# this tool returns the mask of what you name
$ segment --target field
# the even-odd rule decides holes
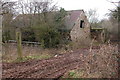
[[[73,79],[77,79],[92,78],[106,78],[111,79],[115,78],[115,80],[120,77],[119,71],[120,73],[119,67],[120,57],[119,50],[120,52],[119,45],[119,31],[118,27],[120,26],[120,6],[119,8],[120,1],[104,0],[105,2],[101,1],[97,2],[93,1],[95,3],[88,5],[83,5],[90,2],[84,0],[83,2],[79,0],[77,1],[71,0],[72,2],[65,0],[62,5],[60,0],[45,0],[15,0],[17,1],[11,0],[0,0],[0,3],[2,8],[0,14],[0,25],[0,40],[1,40],[0,44],[1,52],[0,56],[2,56],[0,60],[0,64],[2,71],[1,75],[3,80],[10,79],[23,79],[23,80],[27,79],[31,79],[33,80],[46,78],[52,80],[62,80],[64,79],[69,80],[69,78]],[[102,6],[104,3],[106,7]],[[113,8],[108,5],[114,6]]]
[[[30,47],[24,46],[23,50],[24,54],[24,59],[21,61],[16,60],[17,54],[15,49],[12,48],[15,46],[15,45],[7,49],[10,49],[9,52],[11,54],[7,55],[3,55],[3,78],[54,78],[58,79],[65,78],[117,78],[118,76],[118,56],[119,58],[118,51],[118,45],[108,44],[100,44],[99,46],[92,48],[94,47],[88,48],[90,47],[75,49],[70,51],[70,49],[66,50],[62,49],[57,50],[51,49],[45,50],[41,48],[41,50],[38,46],[34,47]]]

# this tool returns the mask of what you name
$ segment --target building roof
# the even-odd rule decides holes
[[[72,28],[74,25],[77,19],[79,18],[81,13],[85,11],[81,10],[70,10],[72,11],[67,11],[67,15],[66,18],[65,23],[67,27],[67,29],[72,29]]]
[[[85,12],[82,10],[69,10],[71,11],[67,11],[67,14],[65,18],[65,26],[67,26],[63,29],[66,30],[71,30],[73,27],[76,21],[80,16],[82,12]],[[39,14],[25,14],[23,15],[22,13],[20,16],[19,14],[16,18],[16,20],[23,18],[22,19],[24,18],[27,19],[27,17],[34,16],[39,16]]]

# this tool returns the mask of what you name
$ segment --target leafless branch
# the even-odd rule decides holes
[[[120,1],[118,2],[114,2],[109,0],[105,0],[113,4],[117,7],[119,6],[115,3],[120,3]]]

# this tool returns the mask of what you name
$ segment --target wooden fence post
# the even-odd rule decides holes
[[[2,15],[0,15],[0,79],[2,79],[2,69],[3,71],[2,66],[2,51],[3,53],[2,48]],[[0,13],[2,13],[2,3],[0,3]]]
[[[17,30],[16,35],[17,47],[18,59],[22,60],[22,51],[21,38],[21,33],[22,32],[18,31]]]
[[[103,29],[101,33],[101,37],[102,43],[105,43],[106,36],[105,31],[105,29]]]

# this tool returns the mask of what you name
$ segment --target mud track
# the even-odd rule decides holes
[[[84,50],[78,50],[71,53],[66,54],[58,56],[59,57],[54,57],[49,59],[41,60],[31,60],[26,62],[16,63],[3,63],[3,72],[2,77],[5,78],[57,78],[61,76],[67,71],[72,70],[70,69],[75,69],[81,66],[83,62],[82,59],[81,55],[82,56],[85,56],[83,55],[88,53],[88,50],[86,49],[82,49]]]

